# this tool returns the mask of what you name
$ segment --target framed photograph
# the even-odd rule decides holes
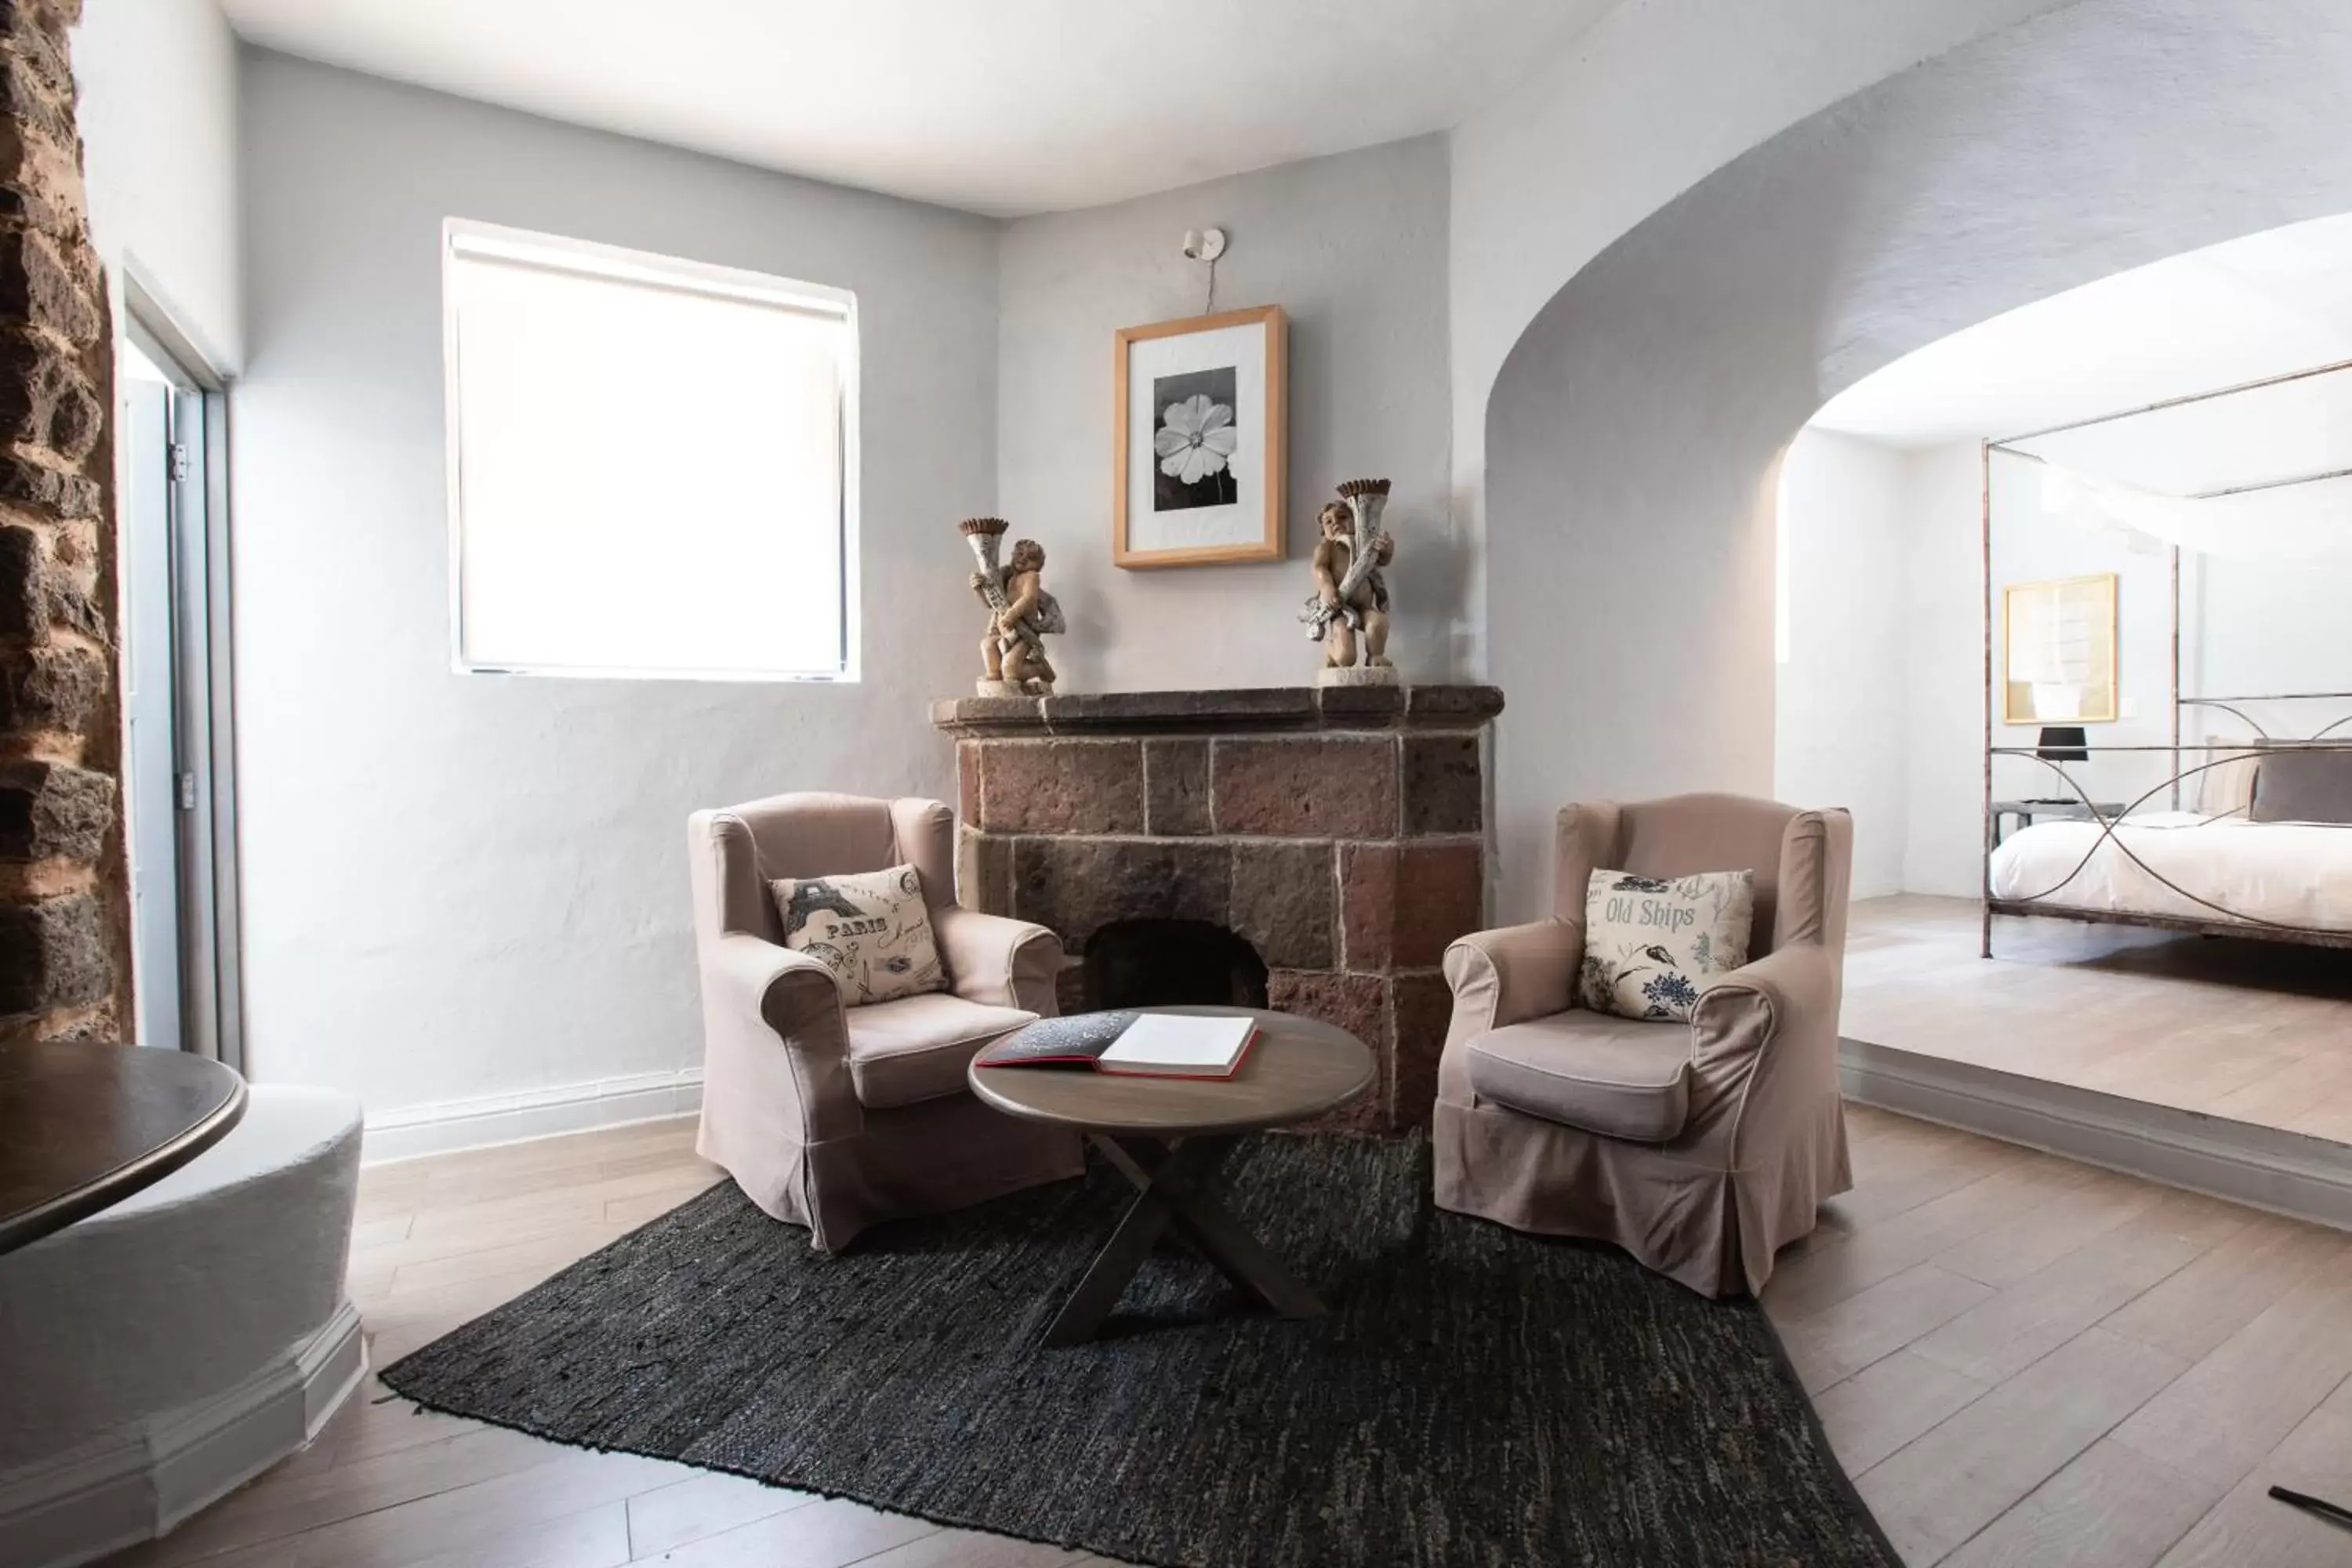
[[[1120,330],[1115,342],[1114,563],[1126,569],[1284,560],[1286,438],[1286,318],[1279,306],[1265,306]]]
[[[2117,577],[2105,574],[2054,581],[2009,584],[2002,591],[2002,722],[2010,724],[2113,722],[2118,718],[2117,664]]]

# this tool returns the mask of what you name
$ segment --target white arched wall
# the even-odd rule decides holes
[[[1543,909],[1551,816],[1563,801],[1711,787],[1769,794],[1773,780],[1772,503],[1777,458],[1806,419],[1834,392],[1916,347],[2018,305],[2161,257],[2352,205],[2352,147],[2341,132],[2342,83],[2352,79],[2352,15],[2334,0],[2084,0],[1948,52],[1813,115],[1714,174],[1601,253],[1555,294],[1517,341],[1496,382],[1485,426],[1490,670],[1509,699],[1498,732],[1497,826],[1503,918],[1524,919]]]
[[[1875,81],[2069,0],[1620,0],[1561,52],[1449,133],[1448,281],[1452,440],[1449,541],[1464,558],[1467,588],[1456,668],[1466,674],[1486,672],[1485,428],[1489,395],[1509,350],[1564,280],[1658,208],[1752,146]]]

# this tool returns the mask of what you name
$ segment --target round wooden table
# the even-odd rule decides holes
[[[976,1058],[966,1077],[974,1096],[1009,1116],[1079,1130],[1138,1189],[1136,1197],[1047,1331],[1047,1345],[1068,1345],[1093,1338],[1160,1237],[1174,1226],[1234,1281],[1286,1318],[1319,1317],[1327,1309],[1214,1195],[1214,1178],[1244,1134],[1311,1120],[1353,1101],[1372,1086],[1376,1069],[1371,1051],[1349,1034],[1318,1020],[1260,1010],[1202,1006],[1148,1009],[1155,1012],[1254,1016],[1260,1030],[1239,1070],[1229,1079],[1158,1079],[1039,1067],[981,1067]]]
[[[240,1075],[218,1061],[179,1051],[97,1044],[39,1043],[0,1047],[0,1254],[12,1251],[114,1204],[178,1169],[225,1137],[244,1113],[247,1090]]]

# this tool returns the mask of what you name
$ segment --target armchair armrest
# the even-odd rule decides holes
[[[788,1110],[809,1142],[856,1133],[864,1122],[847,1068],[847,1029],[838,983],[822,962],[750,933],[732,932],[705,938],[701,953],[701,988],[706,1026],[705,1094],[749,1094]]]
[[[1837,974],[1829,951],[1815,943],[1798,943],[1780,948],[1747,965],[1717,976],[1704,985],[1693,1011],[1694,1058],[1701,1063],[1727,1054],[1760,1049],[1769,1037],[1794,1029],[1827,1030],[1833,1039],[1836,1027]]]
[[[1771,1127],[1790,1106],[1801,1107],[1822,1095],[1836,1096],[1838,1081],[1839,959],[1817,942],[1796,942],[1705,984],[1693,1012],[1690,1131],[1713,1130],[1710,1139],[1731,1168],[1738,1166],[1743,1125]]]
[[[1045,1017],[1057,1015],[1056,982],[1065,956],[1060,938],[1045,927],[952,906],[935,912],[934,931],[954,994],[964,1000],[995,1005],[1019,1007]]]
[[[746,932],[727,932],[709,941],[703,957],[707,993],[716,990],[736,1000],[749,1003],[755,1016],[777,1027],[785,1020],[772,1016],[772,1007],[782,1009],[793,1022],[813,1021],[829,1014],[837,1020],[842,1011],[839,985],[831,970],[816,958]]]
[[[1574,978],[1582,956],[1582,924],[1556,919],[1469,934],[1450,944],[1444,957],[1444,973],[1455,998],[1449,1039],[1460,1038],[1566,1010],[1570,1005]]]

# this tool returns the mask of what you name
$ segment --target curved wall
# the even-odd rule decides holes
[[[1514,343],[1559,286],[1617,238],[1710,173],[1795,122],[1894,73],[2068,0],[1805,0],[1767,5],[1752,0],[1620,0],[1559,54],[1450,133],[1449,290],[1453,438],[1449,539],[1465,558],[1465,647],[1457,653],[1457,672],[1485,673],[1485,420],[1495,379]]]
[[[1485,425],[1491,673],[1510,699],[1498,732],[1497,824],[1503,919],[1524,919],[1542,908],[1550,816],[1563,801],[1708,787],[1769,794],[1773,775],[1771,511],[1777,458],[1808,416],[1843,386],[1923,344],[2021,303],[2179,251],[2352,205],[2352,145],[2341,133],[2342,83],[2352,79],[2352,16],[2330,0],[2084,0],[1945,54],[1811,117],[1721,169],[1612,245],[1561,288],[1522,334],[1496,378]]]

